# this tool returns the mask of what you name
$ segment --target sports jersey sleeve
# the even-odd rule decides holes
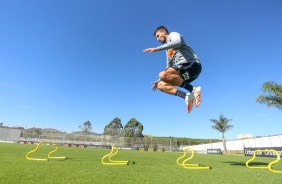
[[[158,47],[156,47],[160,50],[165,50],[173,48],[177,48],[181,46],[181,35],[179,33],[175,32],[172,32],[169,34],[170,42],[168,42]]]

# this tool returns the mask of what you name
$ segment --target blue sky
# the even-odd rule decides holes
[[[250,134],[258,136],[281,134],[282,112],[275,108],[268,108],[264,105],[255,102],[256,97],[262,93],[260,89],[264,82],[271,81],[282,84],[282,23],[282,0],[244,0],[232,1],[216,0],[212,1],[206,0],[193,1],[189,0],[177,1],[140,1],[116,0],[93,1],[55,0],[45,1],[31,0],[27,1],[13,0],[8,1],[0,0],[0,104],[0,121],[7,125],[65,128],[70,127],[76,129],[86,121],[91,121],[94,129],[98,131],[116,117],[120,118],[124,126],[131,118],[135,118],[144,125],[144,135],[204,138],[221,138],[221,134],[210,128],[211,124],[210,119],[218,119],[221,113],[226,117],[232,119],[230,123],[235,127],[226,133],[226,139],[236,139],[237,134]],[[199,56],[203,66],[202,74],[191,84],[202,86],[203,103],[187,115],[184,101],[178,97],[151,90],[151,82],[157,80],[158,72],[165,68],[165,52],[143,53],[144,48],[160,46],[152,34],[158,25],[164,25],[171,31],[179,32]]]

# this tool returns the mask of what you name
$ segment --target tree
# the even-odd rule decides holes
[[[121,120],[117,117],[113,119],[109,124],[104,127],[104,135],[109,135],[115,137],[119,136],[123,128],[122,123],[121,125]]]
[[[264,92],[268,94],[264,95],[260,95],[256,98],[256,102],[264,104],[268,105],[266,106],[268,107],[273,107],[271,106],[278,108],[280,111],[282,108],[282,85],[278,85],[278,84],[272,81],[269,81],[264,83],[261,89]]]
[[[40,128],[33,128],[33,134],[35,137],[39,137],[39,135],[42,135],[42,129]]]
[[[92,125],[90,121],[85,121],[87,122],[84,122],[83,126],[79,126],[79,127],[84,133],[84,134],[88,135],[86,134],[90,133],[91,128],[92,130]]]
[[[2,121],[0,124],[0,127],[4,128],[8,128],[8,126],[4,126],[4,123]]]
[[[143,137],[142,130],[143,132],[143,127],[142,123],[138,122],[135,118],[133,118],[128,121],[128,122],[124,127],[124,136],[127,137]]]
[[[231,121],[232,121],[232,119],[228,119],[221,114],[219,118],[219,120],[215,119],[210,119],[211,122],[215,124],[212,126],[211,127],[216,130],[217,130],[222,133],[222,137],[223,145],[225,153],[227,153],[225,138],[224,133],[228,130],[232,129],[233,127],[233,125],[231,125],[227,124]]]

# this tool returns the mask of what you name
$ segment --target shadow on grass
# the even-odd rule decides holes
[[[248,166],[267,166],[268,164],[269,163],[261,162],[252,162],[248,164],[250,165]],[[246,166],[246,162],[224,162],[222,163],[227,163],[231,165],[240,166]]]
[[[66,157],[65,161],[66,160],[73,160],[75,158],[71,157]]]

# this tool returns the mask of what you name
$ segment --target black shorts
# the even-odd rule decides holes
[[[202,70],[202,67],[200,63],[194,62],[193,64],[189,63],[181,64],[176,66],[172,66],[172,68],[173,68],[177,71],[179,71],[182,78],[189,83],[190,83],[196,79],[198,77]]]

